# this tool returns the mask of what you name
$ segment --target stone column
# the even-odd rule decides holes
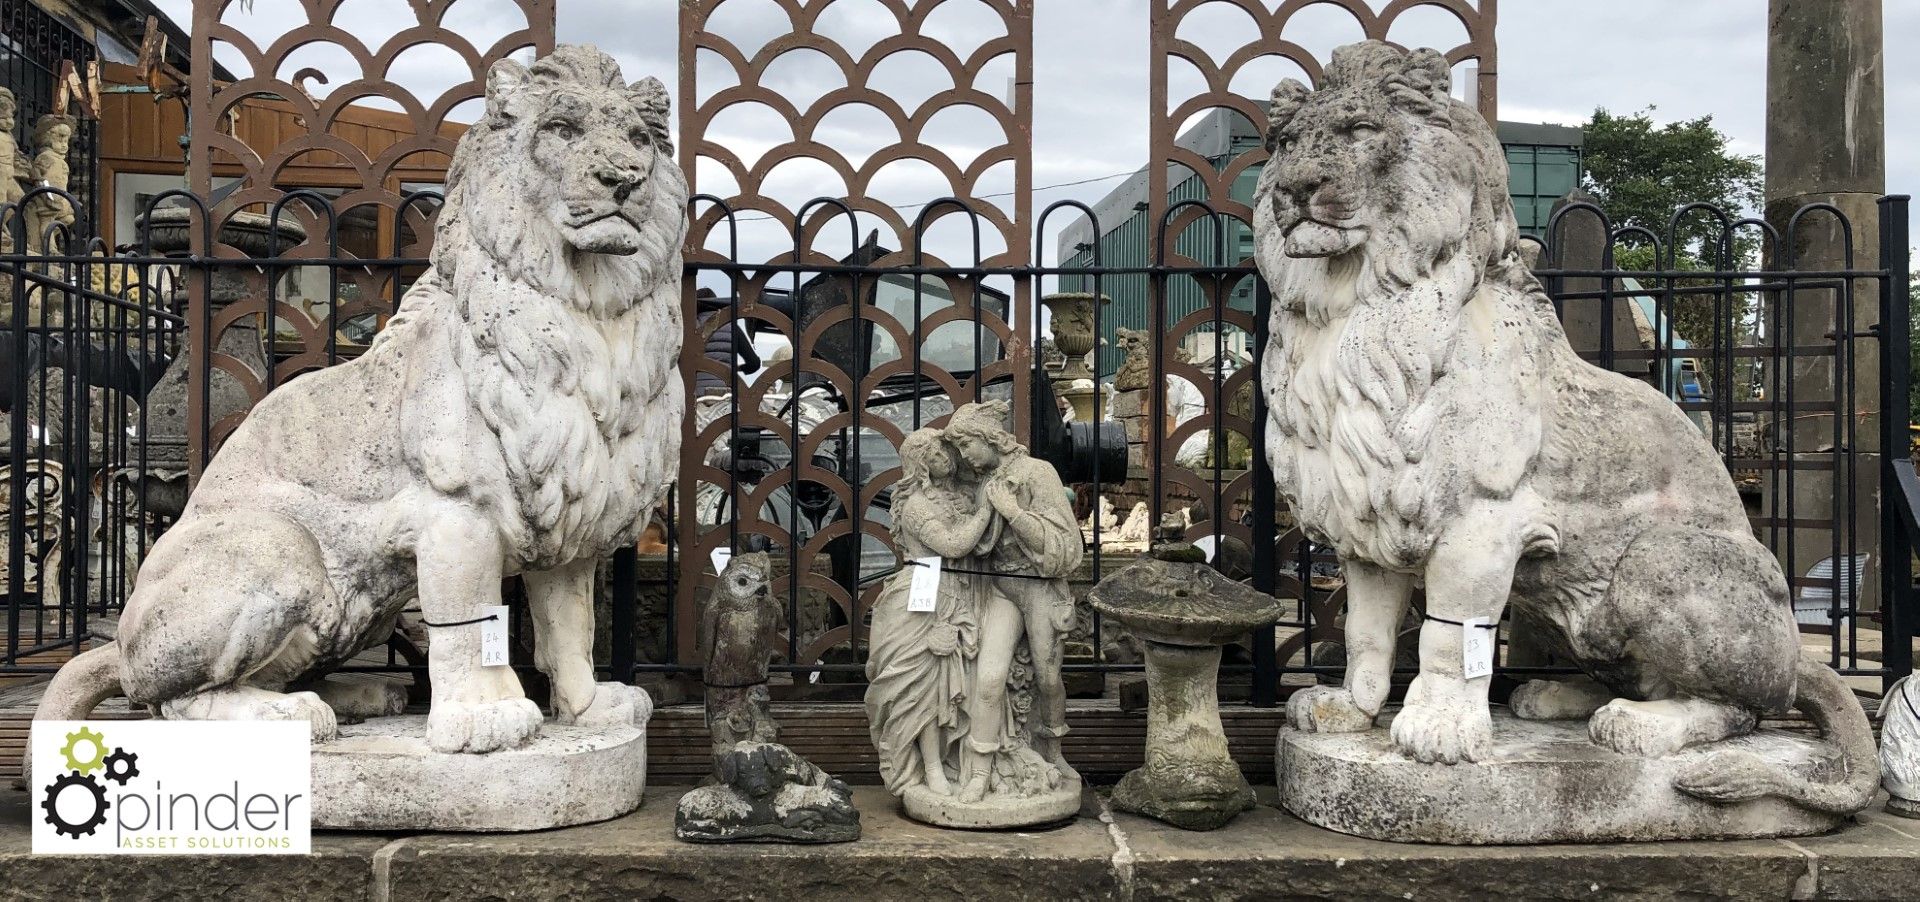
[[[1828,202],[1844,212],[1851,225],[1854,269],[1877,266],[1878,223],[1875,199],[1885,191],[1884,85],[1882,10],[1881,0],[1769,0],[1765,216],[1784,235],[1793,213],[1807,203]],[[1789,308],[1786,329],[1794,346],[1825,346],[1837,328],[1863,333],[1879,320],[1877,285],[1869,279],[1855,284],[1851,322],[1837,325],[1834,289],[1802,289]],[[1879,387],[1878,343],[1856,338],[1852,405],[1857,448],[1877,453]],[[1845,265],[1843,234],[1831,215],[1808,215],[1798,228],[1793,249],[1794,267],[1803,270],[1842,269]],[[1870,452],[1858,461],[1852,521],[1857,550],[1878,555],[1878,457]],[[1795,401],[1828,401],[1845,390],[1831,356],[1796,358],[1789,372]],[[1833,518],[1835,474],[1804,469],[1795,475],[1793,515],[1797,518]],[[1796,417],[1792,451],[1818,460],[1833,440],[1834,422],[1829,413],[1789,412]],[[1800,530],[1788,576],[1799,576],[1832,551],[1831,535],[1822,530]],[[1877,558],[1861,586],[1862,608],[1877,606]],[[1772,259],[1768,268],[1784,267],[1783,259]],[[1782,506],[1770,498],[1770,513]]]

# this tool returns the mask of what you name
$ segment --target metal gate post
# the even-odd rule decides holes
[[[1911,641],[1915,625],[1912,562],[1915,536],[1909,532],[1901,508],[1911,502],[1901,487],[1896,462],[1909,460],[1910,432],[1910,264],[1908,212],[1909,196],[1891,195],[1878,200],[1880,233],[1879,260],[1887,275],[1881,279],[1881,475],[1880,512],[1883,631],[1883,689],[1913,670]]]

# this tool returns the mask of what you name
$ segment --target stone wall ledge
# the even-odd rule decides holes
[[[1920,874],[1920,823],[1882,814],[1877,804],[1855,824],[1832,835],[1793,840],[1617,845],[1465,848],[1390,844],[1343,836],[1304,824],[1267,803],[1218,832],[1192,833],[1107,809],[1092,793],[1078,820],[1050,831],[972,833],[939,830],[905,821],[878,787],[856,787],[866,835],[859,843],[833,846],[741,845],[694,846],[672,839],[673,804],[684,788],[653,788],[640,812],[612,822],[540,833],[489,836],[319,833],[311,857],[94,857],[30,855],[28,798],[18,791],[0,792],[0,895],[13,899],[427,900],[432,899],[851,899],[861,901],[955,899],[1365,899],[1910,898]]]

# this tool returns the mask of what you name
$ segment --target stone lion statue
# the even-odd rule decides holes
[[[1749,732],[1760,714],[1796,707],[1809,714],[1842,750],[1847,772],[1837,782],[1817,783],[1775,771],[1748,752],[1726,747],[1684,772],[1675,786],[1697,797],[1730,802],[1772,795],[1815,810],[1849,812],[1865,806],[1879,777],[1872,737],[1860,705],[1832,669],[1802,661],[1785,578],[1771,553],[1753,537],[1734,486],[1711,446],[1671,401],[1647,385],[1587,364],[1572,351],[1547,296],[1520,257],[1501,145],[1478,112],[1449,96],[1447,63],[1439,53],[1368,42],[1337,49],[1317,92],[1289,79],[1273,90],[1267,163],[1255,195],[1256,260],[1272,289],[1271,335],[1261,377],[1272,418],[1268,451],[1277,483],[1314,539],[1335,546],[1347,572],[1347,669],[1343,686],[1306,689],[1290,699],[1290,719],[1301,730],[1369,730],[1388,693],[1397,631],[1413,587],[1424,584],[1429,602],[1420,642],[1420,669],[1390,730],[1396,745],[1422,762],[1481,760],[1490,750],[1489,677],[1464,679],[1462,622],[1513,612],[1592,678],[1585,683],[1530,683],[1512,701],[1519,716],[1587,717],[1592,741],[1622,753],[1655,756]]]
[[[592,590],[597,559],[635,540],[676,470],[684,396],[676,359],[682,343],[680,299],[687,185],[671,156],[666,89],[654,78],[625,84],[616,60],[591,47],[562,46],[530,67],[503,60],[488,73],[485,116],[461,139],[449,169],[430,270],[407,292],[390,324],[358,360],[297,378],[261,401],[207,467],[179,522],[153,547],[120,622],[117,641],[80,655],[57,673],[37,717],[78,718],[116,691],[170,719],[305,719],[316,741],[334,736],[337,718],[397,713],[403,700],[396,692],[354,689],[321,679],[356,653],[383,643],[414,599],[430,628],[428,742],[436,751],[481,753],[523,744],[543,719],[509,666],[481,667],[478,609],[500,603],[502,577],[524,575],[540,667],[550,678],[555,719],[586,724],[643,721],[651,707],[644,691],[594,680]]]

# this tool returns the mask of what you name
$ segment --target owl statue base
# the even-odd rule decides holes
[[[861,832],[859,813],[853,806],[850,788],[782,745],[772,743],[739,742],[726,754],[716,756],[717,783],[697,788],[681,798],[676,811],[675,836],[683,841],[707,843],[746,842],[827,843],[857,841]]]

